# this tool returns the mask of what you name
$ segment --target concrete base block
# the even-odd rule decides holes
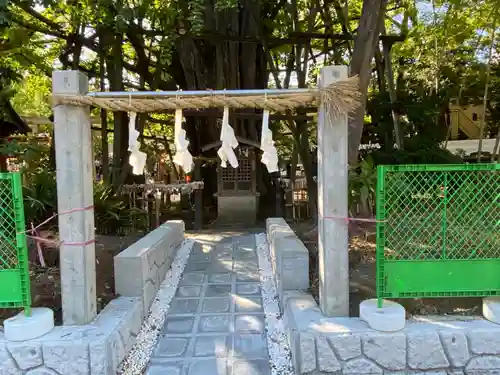
[[[499,324],[500,324],[500,297],[496,296],[492,296],[494,297],[487,297],[483,298],[483,314],[484,318],[494,323]]]
[[[379,308],[377,305],[377,299],[369,299],[360,303],[360,319],[366,322],[374,330],[385,332],[395,332],[404,329],[406,321],[406,312],[403,306],[395,302],[387,300],[383,300],[383,307]]]
[[[23,311],[15,316],[4,321],[4,327],[5,339],[9,341],[25,341],[34,339],[45,335],[51,331],[54,327],[54,314],[52,310],[48,308],[33,308],[31,316],[27,317]]]
[[[12,335],[5,324],[5,332],[0,330],[0,375],[116,375],[116,371],[120,363],[135,342],[145,316],[141,299],[135,298],[119,297],[108,304],[92,322],[86,325],[74,326],[56,326],[45,335],[20,342],[9,341]],[[31,330],[40,332],[39,320],[34,324],[29,323]],[[43,309],[33,309],[33,316],[37,317],[42,314],[37,311]],[[21,315],[20,324],[26,323],[27,319]]]

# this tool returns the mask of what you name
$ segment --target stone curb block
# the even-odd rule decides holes
[[[266,220],[266,232],[270,250],[271,260],[279,295],[280,301],[283,301],[284,293],[288,291],[307,290],[309,287],[309,253],[307,249],[283,218],[270,218]]]
[[[312,296],[306,293],[285,293],[286,306],[285,314],[292,352],[297,374],[352,374],[365,375],[370,374],[415,375],[420,374],[447,375],[487,375],[500,374],[500,326],[479,317],[456,318],[446,317],[417,317],[408,321],[405,328],[400,332],[386,333],[373,330],[364,322],[357,318],[328,318],[324,317]]]
[[[115,289],[117,294],[128,297],[141,297],[144,306],[144,310],[148,310],[175,256],[178,249],[185,237],[185,226],[183,221],[168,221],[163,224],[124,250],[114,257]]]
[[[144,315],[143,304],[140,298],[119,297],[109,303],[99,315],[90,324],[82,326],[59,326],[43,337],[23,342],[10,342],[6,340],[2,332],[0,332],[0,374],[4,375],[115,375],[118,366],[134,343],[143,321]]]

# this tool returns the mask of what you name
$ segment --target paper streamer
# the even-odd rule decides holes
[[[175,114],[175,128],[174,132],[175,140],[176,153],[172,161],[183,169],[185,173],[190,173],[192,169],[193,165],[193,158],[188,149],[189,142],[186,138],[186,131],[182,127],[182,109],[176,109]]]
[[[218,155],[221,160],[221,166],[226,169],[228,160],[232,168],[237,168],[239,164],[234,150],[238,146],[238,142],[235,135],[233,128],[229,124],[229,107],[224,107],[223,117],[222,124],[220,140],[222,141],[222,145],[218,151]]]
[[[138,141],[139,133],[135,127],[136,117],[136,113],[133,112],[129,114],[129,145],[128,150],[132,152],[129,157],[129,163],[132,167],[133,171],[132,170],[133,174],[138,175],[143,174],[146,162],[147,155],[139,150],[140,144]]]
[[[278,165],[278,156],[277,151],[272,138],[272,132],[269,128],[269,111],[264,109],[263,114],[262,126],[261,141],[261,147],[260,147],[263,152],[262,156],[261,161],[267,168],[269,173],[279,172]]]

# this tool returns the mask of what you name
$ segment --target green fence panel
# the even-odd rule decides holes
[[[454,165],[415,165],[379,166],[377,173],[377,295],[380,307],[383,298],[407,298],[500,295],[500,164],[486,164]]]
[[[26,239],[24,211],[22,192],[22,187],[20,173],[0,173],[0,307],[5,308],[16,308],[23,307],[26,315],[31,315],[31,304],[30,281],[28,263],[28,255]]]

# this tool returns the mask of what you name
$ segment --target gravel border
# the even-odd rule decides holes
[[[195,242],[193,239],[185,239],[180,246],[176,256],[171,266],[167,272],[165,279],[160,286],[153,303],[150,308],[148,317],[144,322],[136,338],[136,342],[117,370],[117,374],[122,375],[142,375],[146,370],[156,345],[160,333],[166,318],[167,313],[172,299],[175,294],[177,287],[190,254]]]
[[[295,373],[292,361],[288,335],[285,327],[284,316],[280,313],[279,299],[272,269],[269,248],[265,233],[260,233],[255,235],[255,240],[258,257],[261,291],[265,316],[270,368],[271,368],[271,375],[290,375]]]

